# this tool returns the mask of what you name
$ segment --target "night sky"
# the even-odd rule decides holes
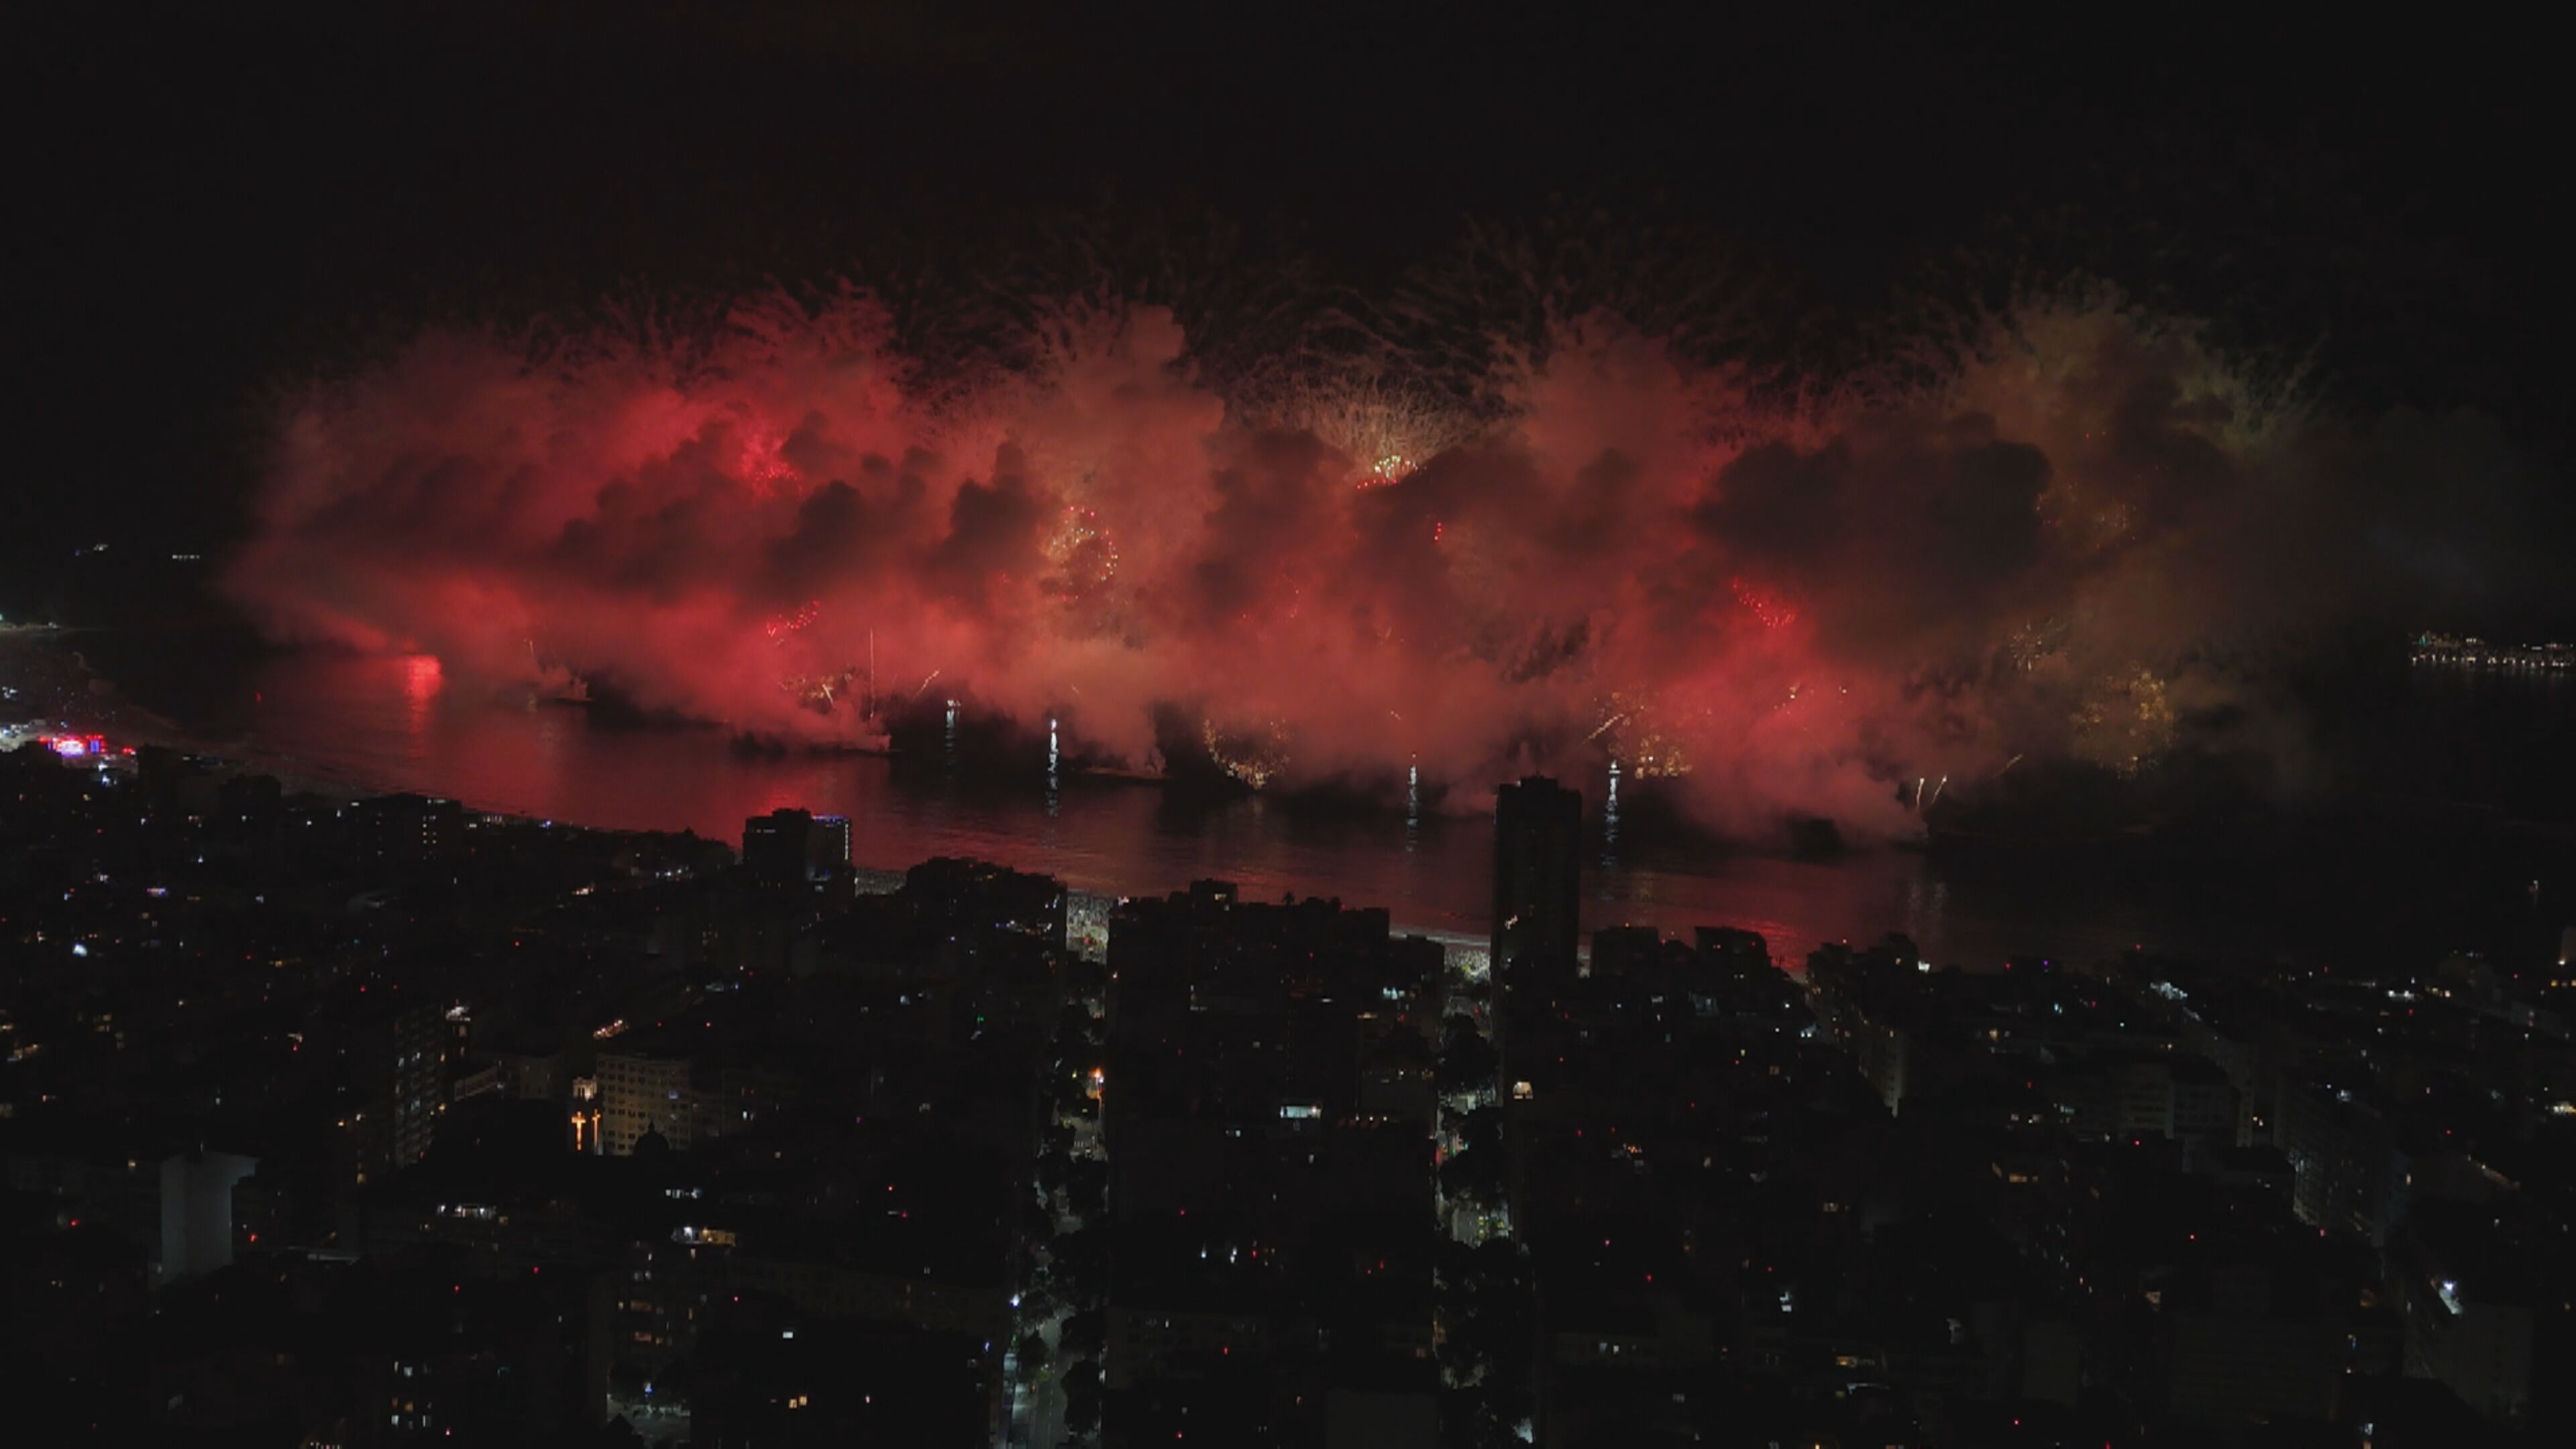
[[[1232,7],[1102,17],[1086,6],[960,17],[951,6],[459,4],[388,17],[369,6],[19,7],[6,43],[18,394],[3,596],[24,609],[72,543],[109,539],[219,551],[239,530],[264,387],[349,358],[426,317],[522,318],[624,289],[711,290],[1013,244],[1070,211],[1231,218],[1257,251],[1299,252],[1337,280],[1378,288],[1454,244],[1466,216],[1508,223],[1557,209],[1702,222],[1764,276],[1775,313],[1820,336],[1916,295],[2027,271],[2093,270],[2270,347],[2313,348],[2340,404],[2478,407],[2556,470],[2569,377],[2560,321],[2538,46],[2470,23],[2382,30],[2259,19],[2198,26],[2157,10],[2014,26],[1883,19],[1853,7],[1716,8],[1694,20],[1593,8],[1301,7],[1262,21]]]

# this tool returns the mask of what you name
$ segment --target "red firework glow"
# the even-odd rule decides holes
[[[787,637],[812,625],[820,617],[821,607],[819,601],[810,601],[792,613],[772,618],[764,626],[764,632],[772,643],[784,643]]]
[[[1893,781],[1930,773],[1969,778],[2021,749],[2134,750],[2137,722],[2100,703],[2173,695],[2206,709],[2234,685],[2158,674],[2195,641],[2245,618],[2313,619],[2368,595],[2358,517],[2304,507],[2297,551],[2280,547],[2285,501],[2326,497],[2361,444],[2312,448],[2265,419],[2211,353],[2107,307],[2019,315],[1936,387],[1784,413],[1751,405],[1733,379],[1684,366],[1653,338],[1592,324],[1510,379],[1507,417],[1406,420],[1447,446],[1391,453],[1381,420],[1343,413],[1252,422],[1192,375],[1171,316],[1145,307],[1061,329],[1045,362],[965,398],[912,396],[879,313],[862,298],[814,312],[772,305],[678,353],[629,341],[538,362],[486,335],[433,330],[375,369],[304,390],[281,411],[253,543],[228,573],[231,592],[281,638],[414,644],[459,677],[526,679],[538,666],[613,677],[647,705],[793,737],[840,738],[864,723],[828,705],[863,659],[1027,723],[1141,765],[1157,746],[1157,710],[1191,711],[1213,739],[1260,739],[1281,780],[1402,780],[1413,762],[1471,809],[1488,783],[1532,767],[1584,771],[1609,697],[1636,701],[1690,775],[1680,789],[1722,823],[1797,811],[1902,829]],[[1779,710],[1800,679],[1839,681]]]
[[[1737,601],[1767,629],[1779,629],[1795,623],[1798,617],[1797,611],[1774,594],[1738,578],[1730,581],[1730,587]]]

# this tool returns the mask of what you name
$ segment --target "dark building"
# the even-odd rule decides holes
[[[1492,949],[1491,963],[1497,982],[1508,984],[1517,971],[1530,967],[1570,974],[1577,956],[1579,933],[1581,795],[1546,777],[1531,777],[1499,789],[1497,797]]]
[[[420,1160],[433,1144],[439,1116],[445,1109],[453,1036],[445,1011],[429,1004],[385,1005],[366,1008],[351,1022],[347,1048],[351,1078],[360,1106],[347,1120],[358,1150],[357,1169],[362,1176],[395,1170]]]
[[[1436,1421],[1434,1147],[1427,1001],[1443,960],[1436,943],[1391,937],[1385,911],[1343,909],[1336,901],[1245,902],[1230,883],[1199,881],[1187,893],[1122,902],[1113,921],[1100,1139],[1107,1151],[1105,1242],[1109,1272],[1102,1319],[1103,1444],[1431,1445]]]
[[[1517,1079],[1513,1069],[1510,1018],[1516,1005],[1526,1006],[1533,987],[1543,996],[1575,976],[1579,937],[1581,795],[1546,777],[1533,776],[1500,788],[1497,796],[1490,968],[1492,974],[1499,1070],[1497,1093],[1508,1102]]]
[[[369,800],[357,807],[358,834],[368,855],[380,861],[413,864],[444,858],[462,845],[465,825],[463,807],[454,800],[399,793]]]
[[[852,859],[852,834],[849,819],[839,816],[822,816],[814,819],[809,835],[809,868],[818,868],[821,873],[826,874],[848,868]]]
[[[226,1267],[232,1262],[234,1246],[234,1188],[258,1169],[258,1159],[200,1149],[170,1156],[160,1164],[160,1248],[155,1264],[156,1284],[170,1284]]]
[[[993,936],[1023,937],[1060,952],[1066,948],[1066,897],[1063,885],[1052,877],[1019,872],[985,862],[943,857],[910,868],[903,891],[938,935],[974,946]]]
[[[744,823],[743,864],[754,878],[766,884],[786,885],[823,880],[848,866],[850,859],[850,826],[844,817],[817,817],[804,810],[781,808],[767,816],[753,817]]]
[[[472,1272],[472,1261],[450,1249],[414,1248],[365,1258],[284,1256],[232,1267],[159,1296],[136,1355],[148,1366],[132,1382],[135,1414],[118,1425],[123,1442],[328,1443],[364,1449],[374,1446],[577,1443],[600,1423],[607,1392],[609,1300],[605,1275],[564,1269],[506,1275]]]
[[[1657,929],[1649,926],[1604,927],[1595,932],[1590,962],[1584,974],[1614,981],[1640,979],[1653,970],[1663,955],[1664,945]]]

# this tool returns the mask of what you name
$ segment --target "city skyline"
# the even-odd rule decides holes
[[[1976,15],[1859,6],[1122,8],[803,0],[701,6],[543,0],[379,7],[31,9],[5,47],[20,408],[0,489],[0,1309],[12,1442],[307,1449],[1199,1449],[2376,1449],[2575,1441],[2576,1020],[2576,499],[2553,202],[2554,55],[2483,17]]]

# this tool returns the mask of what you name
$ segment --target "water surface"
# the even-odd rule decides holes
[[[167,719],[81,695],[65,705],[119,716],[129,734],[166,733],[301,781],[451,796],[474,808],[606,828],[680,830],[737,842],[744,818],[787,805],[850,818],[857,864],[893,870],[935,855],[970,855],[1056,875],[1078,888],[1120,894],[1162,892],[1209,875],[1237,881],[1248,896],[1317,895],[1385,907],[1406,927],[1471,935],[1485,933],[1491,824],[1485,816],[1319,814],[1264,795],[1188,806],[1151,784],[1079,778],[994,784],[856,755],[743,753],[717,729],[621,723],[575,707],[511,700],[450,681],[432,660],[308,652],[231,663],[183,656],[154,641],[91,637],[84,652]],[[1831,861],[1791,860],[1676,839],[1639,839],[1636,832],[1597,841],[1586,883],[1585,927],[1633,923],[1679,932],[1710,923],[1759,930],[1792,963],[1819,942],[1906,933],[1936,960],[1983,965],[2010,955],[2094,960],[2129,949],[2258,958],[2375,939],[2440,939],[2455,911],[2463,937],[2494,924],[2476,916],[2512,905],[2529,850],[2504,849],[2492,858],[2392,840],[2367,870],[2288,857],[2251,870],[2192,871],[2120,857],[2077,859],[1865,849]],[[2563,700],[2515,697],[2504,712],[2512,727],[2554,741],[2566,715]],[[2492,711],[2477,694],[2434,690],[2415,707],[2447,730]],[[1582,781],[1597,833],[1606,780]]]

